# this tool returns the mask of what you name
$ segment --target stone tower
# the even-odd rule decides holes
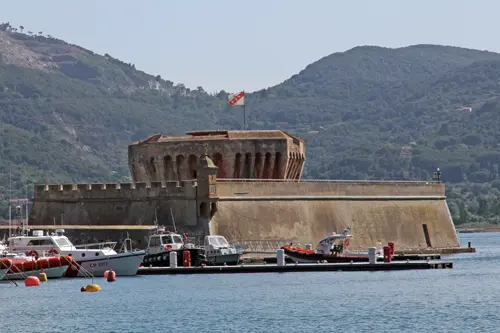
[[[305,149],[303,140],[279,130],[270,130],[268,131],[208,131],[188,132],[186,136],[165,136],[157,134],[138,142],[131,144],[128,151],[130,171],[134,182],[177,181],[196,179],[198,160],[205,152],[212,159],[214,164],[218,167],[216,176],[220,179],[285,179],[296,180],[301,178],[305,160]]]

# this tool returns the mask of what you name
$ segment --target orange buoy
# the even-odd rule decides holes
[[[36,286],[40,286],[40,281],[38,277],[34,276],[28,276],[25,280],[25,286],[27,287]]]
[[[104,273],[104,278],[108,278],[108,273],[109,275],[110,270],[106,270]]]
[[[113,270],[109,270],[108,273],[107,278],[107,282],[112,282],[116,281],[116,274]]]

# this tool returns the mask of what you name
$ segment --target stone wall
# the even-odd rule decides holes
[[[314,244],[331,232],[339,232],[351,225],[354,238],[352,247],[365,249],[378,243],[395,242],[399,248],[460,247],[459,241],[445,200],[443,184],[421,183],[370,183],[342,182],[292,183],[220,182],[218,186],[219,201],[217,214],[213,217],[210,228],[211,232],[221,234],[233,241],[272,239],[293,240],[302,244],[310,243]],[[424,227],[430,239],[426,240]]]
[[[89,226],[88,230],[73,230],[68,234],[77,243],[106,240],[118,240],[124,237],[125,231],[121,226],[152,225],[156,214],[160,225],[164,225],[173,229],[173,220],[179,232],[187,232],[192,236],[201,238],[209,232],[223,235],[232,241],[285,239],[298,242],[315,244],[328,233],[341,231],[348,226],[353,226],[353,247],[364,248],[380,243],[395,242],[398,248],[456,247],[460,246],[445,199],[443,184],[420,182],[349,182],[335,181],[323,182],[285,181],[239,181],[217,180],[215,176],[219,170],[205,154],[198,162],[197,179],[189,181],[116,184],[36,185],[35,198],[30,216],[30,225],[60,225],[62,216],[65,225]],[[129,231],[137,247],[144,248],[147,231]],[[91,226],[110,226],[117,225],[116,230],[95,230]],[[175,217],[172,221],[171,209]]]

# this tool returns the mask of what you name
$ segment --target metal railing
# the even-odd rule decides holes
[[[283,246],[288,245],[291,243],[296,243],[292,240],[288,239],[271,239],[269,240],[235,240],[231,242],[233,246],[238,248],[247,253],[250,252],[274,252],[279,249]]]
[[[84,244],[72,245],[77,249],[97,249],[101,250],[107,248],[111,249],[113,250],[116,246],[117,242],[102,242],[98,243],[92,243]]]

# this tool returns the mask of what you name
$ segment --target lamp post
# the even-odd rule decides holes
[[[438,167],[436,172],[434,172],[433,176],[433,180],[437,181],[439,184],[441,181],[440,176],[441,178],[441,172],[439,168]]]

